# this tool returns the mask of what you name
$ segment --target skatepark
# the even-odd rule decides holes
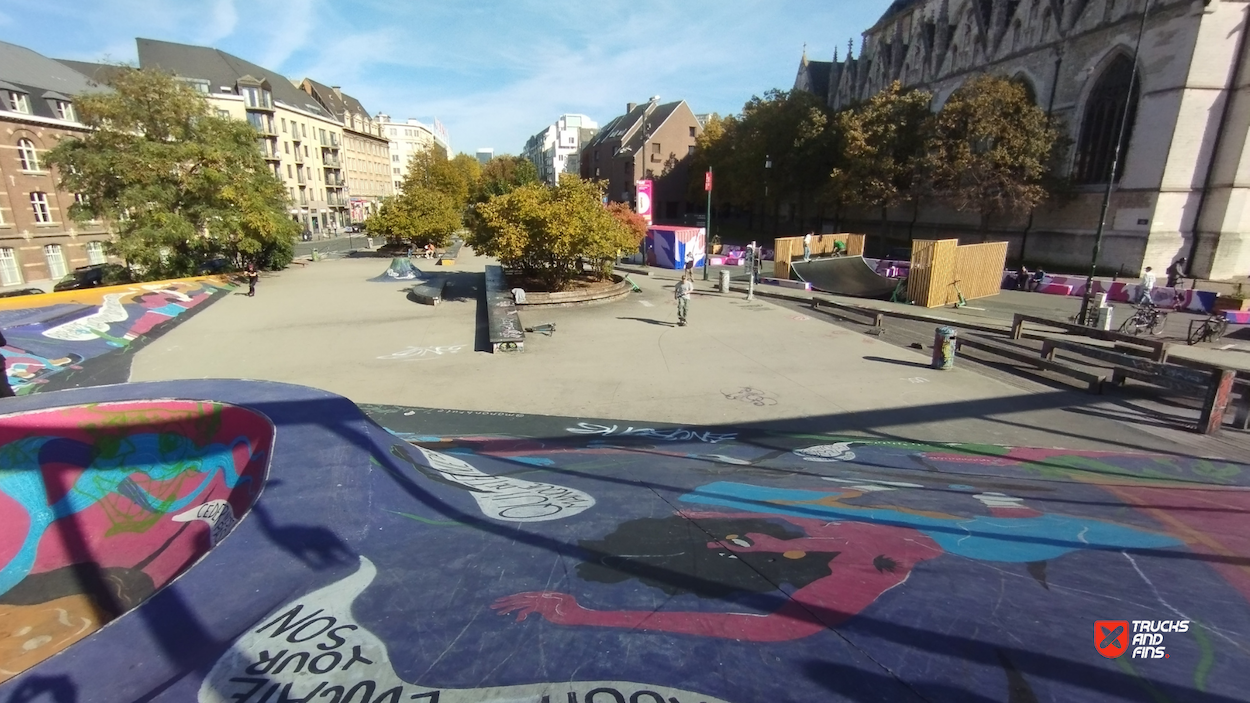
[[[417,305],[404,294],[412,279],[373,283],[389,259],[330,260],[265,278],[254,299],[204,281],[0,314],[11,347],[25,341],[32,392],[4,402],[0,449],[15,469],[0,474],[0,700],[399,701],[977,701],[1243,701],[1250,634],[1250,478],[1237,451],[1092,414],[1094,397],[1056,389],[1026,390],[970,369],[932,370],[926,354],[699,282],[688,328],[675,328],[670,276],[637,276],[642,292],[606,306],[525,311],[524,324],[555,323],[558,333],[528,337],[524,354],[482,352],[481,260],[466,256],[448,273],[441,305]],[[1096,621],[1187,622],[1186,631],[1159,634],[1160,657],[1100,654]]]

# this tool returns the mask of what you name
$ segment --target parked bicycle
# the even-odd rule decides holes
[[[1123,333],[1140,334],[1144,329],[1148,334],[1157,336],[1162,334],[1168,312],[1160,309],[1148,300],[1137,305],[1132,315],[1120,325],[1119,332]]]
[[[1204,321],[1192,320],[1189,325],[1189,332],[1187,338],[1187,344],[1191,346],[1201,342],[1211,342],[1218,341],[1227,330],[1228,320],[1222,314],[1212,313]]]

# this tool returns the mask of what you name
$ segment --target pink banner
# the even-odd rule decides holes
[[[643,216],[649,225],[653,221],[652,194],[652,180],[641,180],[636,183],[636,210],[638,214]]]

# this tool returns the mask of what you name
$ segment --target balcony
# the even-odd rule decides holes
[[[337,156],[327,155],[323,155],[323,162],[324,168],[331,169],[336,169],[341,168],[341,164],[340,160]]]
[[[302,170],[297,173],[297,180],[298,184],[302,187],[302,186],[306,185],[305,178]]]
[[[297,145],[294,155],[294,162],[297,164],[304,164],[304,159]]]

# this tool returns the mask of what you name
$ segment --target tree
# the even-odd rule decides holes
[[[471,202],[480,188],[480,183],[482,179],[482,166],[475,156],[461,152],[454,157],[450,163],[460,174],[467,187],[466,203]]]
[[[461,212],[449,195],[425,186],[414,186],[402,191],[400,195],[387,199],[377,211],[366,220],[364,229],[371,234],[384,236],[391,242],[404,244],[419,249],[429,243],[437,247],[447,246],[454,232],[462,226]]]
[[[494,157],[482,168],[478,194],[478,201],[486,201],[492,196],[505,194],[518,187],[539,182],[537,169],[532,162],[521,156],[505,156]]]
[[[926,153],[931,125],[931,93],[915,90],[906,90],[896,81],[860,106],[840,112],[834,117],[841,146],[841,162],[831,171],[828,196],[837,203],[853,204],[880,208],[884,227],[887,208],[915,198],[917,177]]]
[[[225,255],[239,265],[246,258],[266,267],[279,268],[289,263],[299,226],[286,215],[289,202],[283,186],[264,161],[257,145],[258,134],[248,123],[215,117],[203,95],[166,73],[122,68],[112,83],[113,92],[80,96],[75,102],[76,112],[91,131],[82,137],[64,141],[49,153],[49,162],[57,168],[62,189],[85,196],[70,209],[75,219],[106,219],[115,223],[118,238],[108,245],[110,253],[124,258],[133,272],[148,280],[196,274],[209,260]]]
[[[635,250],[641,241],[638,230],[633,229],[602,205],[603,187],[565,173],[555,188],[538,183],[523,185],[478,205],[469,243],[478,253],[498,258],[506,266],[538,280],[551,291],[558,291],[580,274],[581,260],[594,261],[601,276],[610,275],[612,263],[621,252]]]
[[[401,191],[425,189],[436,191],[449,197],[457,211],[461,211],[468,204],[472,186],[476,185],[472,180],[471,169],[464,165],[460,157],[473,158],[462,154],[451,160],[442,157],[438,150],[432,148],[424,151],[414,153],[410,158],[408,171],[401,185]]]
[[[1037,107],[1019,82],[983,74],[955,91],[936,116],[933,133],[924,161],[924,171],[934,193],[957,210],[976,210],[981,214],[983,231],[987,228],[991,216],[1009,212],[1025,213],[1044,201],[1051,192],[1048,169],[1062,143],[1057,130],[1049,121],[1044,111]]]

